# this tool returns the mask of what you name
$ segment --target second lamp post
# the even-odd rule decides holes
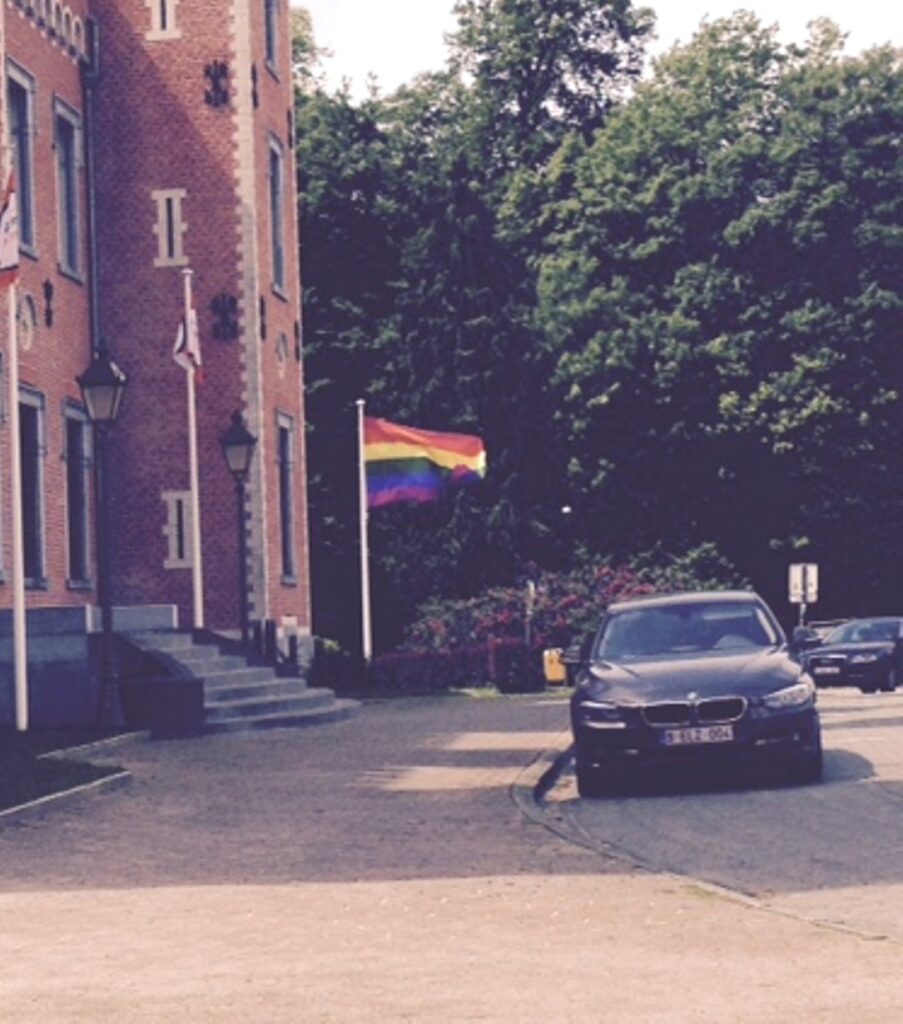
[[[220,441],[227,465],[235,481],[238,511],[239,555],[239,602],[241,637],[243,643],[247,645],[249,637],[249,623],[247,597],[247,538],[245,516],[245,488],[257,440],[246,428],[241,413],[237,411],[232,414],[232,422],[228,430],[221,435]]]

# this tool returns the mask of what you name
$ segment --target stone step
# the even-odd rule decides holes
[[[206,681],[204,686],[205,704],[208,705],[224,701],[270,696],[278,698],[288,695],[298,695],[309,691],[301,679],[283,679],[275,678],[264,682],[238,683],[231,683],[227,682],[212,684]]]
[[[219,655],[218,651],[214,649],[213,653],[196,653],[172,655],[178,662],[198,676],[205,676],[211,673],[218,673],[245,669],[249,667],[245,659],[237,656]]]
[[[206,724],[206,731],[216,733],[281,728],[293,728],[311,726],[344,720],[354,714],[360,707],[359,702],[345,699],[337,699],[322,707],[314,708],[304,712],[291,712],[264,714],[257,716],[243,716],[221,719]]]
[[[218,651],[218,647],[214,644],[198,645],[194,644],[192,634],[188,632],[173,632],[148,633],[132,634],[133,638],[143,647],[148,647],[168,653],[180,650],[207,650]]]
[[[333,703],[333,692],[318,689],[294,693],[288,693],[280,697],[266,696],[236,700],[218,701],[214,703],[205,702],[206,721],[210,723],[239,718],[252,718],[274,714],[298,713],[303,714],[311,710],[328,706]]]
[[[213,687],[224,685],[235,685],[262,682],[275,682],[278,678],[271,667],[264,666],[248,667],[205,673],[201,673],[206,683]]]

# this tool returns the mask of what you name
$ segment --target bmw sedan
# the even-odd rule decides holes
[[[873,693],[879,690],[892,692],[903,678],[903,619],[891,617],[875,617],[848,621],[829,632],[818,646],[806,654],[805,664],[817,685],[846,685],[855,686],[865,693]]]
[[[571,706],[577,780],[581,796],[597,795],[605,784],[629,772],[648,767],[733,763],[775,765],[796,781],[815,782],[822,774],[822,750],[815,684],[788,645],[783,631],[767,605],[754,593],[734,591],[688,593],[626,600],[609,606],[595,635],[583,646]]]

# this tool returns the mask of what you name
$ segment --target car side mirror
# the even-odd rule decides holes
[[[579,640],[573,642],[563,651],[562,660],[565,665],[572,666],[577,666],[587,663],[590,659],[594,634],[590,634]]]
[[[792,646],[797,650],[809,650],[822,644],[823,640],[821,636],[816,630],[803,626],[798,626],[793,629]]]

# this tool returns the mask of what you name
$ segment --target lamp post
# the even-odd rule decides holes
[[[93,354],[90,366],[77,378],[88,417],[93,427],[95,447],[94,482],[97,501],[96,529],[95,533],[98,571],[97,598],[101,611],[101,646],[97,719],[100,724],[113,719],[112,658],[112,606],[110,589],[109,502],[106,474],[106,441],[108,432],[118,415],[127,380],[126,375],[109,357],[105,344],[103,340]]]
[[[257,440],[248,430],[239,411],[234,411],[230,428],[221,435],[220,442],[228,468],[235,482],[237,499],[239,546],[239,602],[241,637],[243,645],[248,643],[249,631],[247,600],[247,538],[245,524],[245,487]]]

